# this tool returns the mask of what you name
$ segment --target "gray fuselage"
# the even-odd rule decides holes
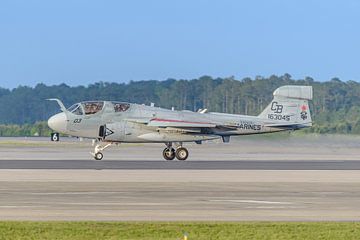
[[[101,109],[95,113],[85,114],[84,103],[77,104],[81,111],[74,112],[66,111],[52,117],[65,119],[67,125],[57,129],[51,123],[51,118],[48,123],[53,129],[68,135],[96,139],[102,136],[104,141],[123,142],[168,142],[177,141],[184,142],[208,140],[224,136],[258,134],[262,133],[279,131],[288,129],[267,127],[266,125],[271,121],[254,116],[249,116],[219,113],[203,113],[187,111],[175,111],[156,107],[134,104],[121,103],[129,105],[126,110],[115,112],[115,105],[120,103],[107,101],[96,101],[103,104]],[[105,133],[101,136],[100,130],[102,126],[106,126]],[[61,114],[65,116],[60,117]]]

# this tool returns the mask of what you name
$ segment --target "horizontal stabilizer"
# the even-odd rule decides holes
[[[299,86],[287,85],[289,86],[284,86],[280,87],[274,91],[273,95],[275,96],[273,97],[280,97],[297,99],[310,100],[312,100],[313,96],[312,86]]]

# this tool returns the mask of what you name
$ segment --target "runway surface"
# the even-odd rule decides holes
[[[277,221],[360,221],[360,171],[302,171],[222,170],[99,170],[0,170],[0,220],[55,220],[148,221]]]
[[[70,169],[97,170],[106,169],[129,170],[149,170],[153,169],[172,170],[255,170],[360,170],[360,161],[356,160],[345,161],[337,160],[327,161],[323,160],[291,161],[272,161],[264,161],[256,160],[246,161],[242,160],[236,161],[197,161],[193,160],[185,161],[142,161],[136,160],[132,161],[120,160],[122,161],[107,160],[100,161],[90,160],[0,160],[0,169]]]
[[[67,142],[59,144],[25,140],[0,140],[0,220],[41,220],[168,221],[350,221],[360,221],[360,137],[325,137],[321,136],[278,139],[268,139],[236,140],[228,144],[209,143],[201,145],[187,145],[191,153],[188,161],[164,161],[161,155],[162,145],[124,145],[107,149],[104,161],[94,161],[89,154],[90,145]]]

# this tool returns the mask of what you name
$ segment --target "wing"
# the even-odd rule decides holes
[[[135,118],[133,119],[127,119],[128,121],[140,124],[145,124],[148,126],[158,127],[166,131],[173,131],[185,133],[191,133],[200,132],[202,128],[217,128],[225,130],[235,130],[239,127],[234,123],[216,123],[197,121],[190,121],[170,119],[156,118]],[[271,126],[274,127],[285,127],[283,126]]]
[[[212,128],[216,127],[216,124],[207,122],[189,121],[178,120],[170,119],[155,118],[151,119],[147,125],[149,126],[162,127],[166,127],[185,128]]]

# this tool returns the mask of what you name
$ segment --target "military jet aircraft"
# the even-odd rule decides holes
[[[163,151],[163,157],[167,160],[186,160],[190,154],[182,144],[186,142],[194,142],[199,144],[203,141],[221,138],[225,143],[230,141],[230,136],[241,135],[259,134],[300,129],[312,126],[312,121],[309,109],[308,100],[312,100],[313,94],[311,86],[281,86],[273,92],[274,98],[259,116],[252,116],[210,112],[205,109],[197,112],[187,111],[177,111],[151,106],[112,101],[88,101],[77,103],[67,109],[59,99],[48,99],[58,103],[62,112],[51,117],[48,121],[49,127],[55,131],[68,135],[86,138],[96,139],[97,143],[92,154],[96,161],[103,159],[103,151],[112,144],[125,143],[163,143],[167,146]]]

